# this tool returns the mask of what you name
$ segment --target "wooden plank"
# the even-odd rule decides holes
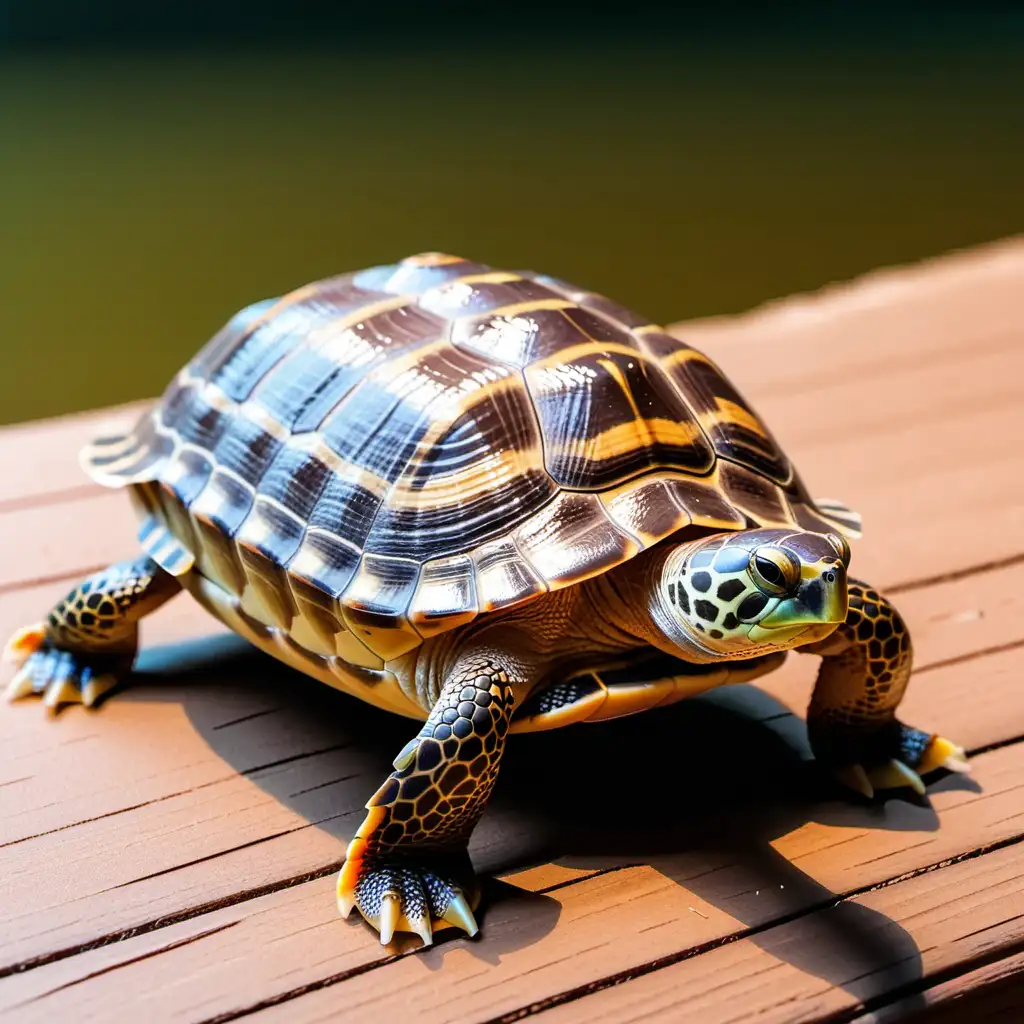
[[[8,753],[4,820],[0,828],[0,855],[0,877],[16,877],[31,890],[19,899],[25,910],[0,939],[0,966],[79,944],[150,921],[155,907],[169,915],[227,896],[234,884],[257,887],[320,869],[342,857],[344,840],[361,817],[362,802],[389,769],[390,756],[404,743],[409,725],[322,689],[260,657],[225,670],[198,672],[186,665],[167,679],[153,679],[112,701],[97,715],[72,708],[54,721],[37,705],[23,705],[0,717],[0,743]],[[924,674],[911,688],[920,721],[977,747],[1024,735],[1024,693],[1019,686],[1020,648],[980,656],[972,665],[974,686],[986,688],[987,701],[965,702],[960,662]],[[956,648],[961,658],[988,650],[996,637],[1024,642],[1015,572],[1007,569],[985,574],[991,584],[971,577],[905,595],[921,664],[938,664],[950,645],[948,621],[968,610]],[[163,608],[149,623],[151,641],[165,642],[218,626],[185,597]],[[766,681],[766,690],[801,715],[817,659],[793,657],[793,667]],[[539,843],[522,824],[515,839],[501,817],[478,838],[478,857],[505,846],[527,849]],[[47,881],[50,856],[69,858],[77,865],[78,897],[72,909],[62,902],[62,882]],[[17,594],[0,596],[0,628],[7,632],[20,605]],[[776,720],[772,727],[802,743],[802,720]],[[112,864],[109,853],[130,830],[133,855]],[[114,881],[136,879],[112,904],[105,894]],[[177,870],[177,886],[143,876]],[[328,834],[307,826],[338,813]],[[781,707],[769,704],[752,715],[777,716]],[[313,794],[295,803],[290,794],[308,788]],[[156,651],[149,657],[167,661],[174,653]],[[259,770],[282,760],[285,766]]]
[[[298,696],[279,709],[273,681],[247,678],[169,679],[167,690],[152,684],[112,703],[98,720],[81,712],[25,728],[10,716],[21,707],[0,713],[1,749],[20,750],[31,761],[33,778],[4,789],[23,792],[17,844],[0,851],[18,859],[0,870],[10,893],[38,892],[0,961],[47,955],[228,901],[245,900],[228,909],[244,916],[222,934],[237,935],[256,907],[264,941],[288,942],[288,970],[265,973],[257,987],[229,972],[214,983],[216,1006],[238,1006],[239,988],[251,999],[278,997],[298,976],[318,980],[302,964],[335,969],[342,960],[362,971],[382,955],[366,929],[333,921],[329,877],[271,892],[263,901],[285,900],[285,894],[304,893],[294,919],[269,911],[259,899],[244,899],[247,885],[278,889],[310,870],[328,871],[359,814],[358,806],[409,728],[361,707],[351,713],[357,759],[355,778],[343,780],[338,773],[343,751],[323,751],[302,745],[318,733],[337,743],[350,722],[335,730],[325,721],[347,702],[297,686]],[[818,494],[829,489],[855,503],[859,498],[848,488],[827,488],[829,472],[855,483],[878,508],[868,512],[869,539],[857,549],[857,570],[881,582],[909,583],[992,562],[1010,561],[1005,567],[905,592],[900,600],[915,631],[921,674],[912,687],[907,717],[971,739],[975,747],[1006,741],[1024,733],[1013,687],[1020,665],[1015,648],[976,655],[1021,640],[1013,563],[1021,551],[1021,501],[1010,439],[1020,429],[1021,415],[1008,382],[1019,378],[1020,363],[1009,333],[1020,318],[1021,260],[996,250],[968,262],[953,274],[971,277],[987,316],[963,316],[966,293],[952,280],[936,290],[929,275],[949,276],[948,266],[888,276],[881,284],[904,289],[896,315],[906,329],[886,346],[873,319],[880,302],[850,295],[869,287],[863,284],[830,299],[842,313],[830,314],[815,299],[791,307],[805,312],[781,327],[773,311],[749,317],[738,335],[722,325],[696,325],[712,342],[702,342],[724,365],[730,357],[744,360],[734,375],[778,430]],[[595,857],[578,857],[564,865],[541,865],[516,877],[526,887],[570,883],[550,894],[557,906],[543,900],[498,902],[487,914],[483,943],[453,943],[441,955],[447,982],[476,993],[481,956],[513,961],[506,973],[490,971],[498,1005],[507,1005],[511,989],[533,1001],[535,991],[565,992],[566,977],[545,989],[536,979],[552,977],[547,967],[529,969],[517,944],[537,941],[537,965],[560,955],[549,930],[560,936],[568,905],[580,914],[573,935],[585,930],[601,947],[575,959],[590,980],[604,978],[647,941],[616,938],[615,929],[630,910],[606,911],[600,878],[588,879]],[[53,504],[74,463],[65,459],[63,473],[0,516],[0,539],[16,557],[0,569],[10,593],[0,598],[0,615],[24,620],[32,601],[61,588],[13,591],[32,579],[78,570],[82,552],[103,561],[122,556],[131,518],[118,522],[110,496],[75,504],[76,531],[67,531],[63,516],[20,515],[32,504]],[[514,774],[503,805],[488,816],[474,851],[482,866],[506,867],[553,851],[547,802],[534,812]],[[825,878],[851,845],[863,862],[862,836],[849,837],[850,819],[797,823],[788,852],[806,870],[824,857]],[[895,850],[881,853],[876,874],[903,862],[918,870],[936,848],[914,823]],[[792,659],[795,665],[770,681],[769,688],[787,704],[802,706],[813,659]],[[129,947],[123,941],[10,979],[0,985],[0,998],[22,999],[27,980]],[[706,870],[728,880],[739,870],[733,857],[717,868],[712,854],[684,842],[690,867],[673,871],[691,885]],[[622,882],[641,904],[659,890],[641,870],[625,869],[605,878]],[[962,853],[987,832],[978,820],[949,836]],[[822,377],[812,400],[800,397],[831,358],[844,378],[836,387]],[[164,636],[189,636],[201,620],[192,610],[173,611],[180,619]],[[595,741],[569,741],[566,733],[557,749],[538,741],[537,751],[586,754]],[[403,981],[391,970],[405,959],[360,975],[390,989]],[[932,354],[924,376],[909,371],[926,331]],[[66,882],[54,881],[53,862],[76,865],[73,901]],[[137,970],[163,972],[178,948],[140,962]],[[351,944],[324,952],[324,927],[353,938]],[[890,804],[874,823],[898,827],[903,805]],[[764,814],[778,827],[791,819],[788,805],[775,803]],[[24,826],[35,814],[50,834],[27,840]],[[358,1005],[359,983],[356,977],[344,982],[344,1005]],[[173,926],[202,928],[224,911],[212,911]],[[130,942],[171,941],[172,928],[159,928]],[[864,383],[881,377],[887,382],[865,407]],[[210,1013],[183,1000],[188,1019],[209,1019]],[[990,794],[970,798],[962,792],[941,797],[989,805]],[[305,1014],[315,995],[281,1004]],[[985,494],[985,528],[976,526],[979,492]],[[214,934],[185,946],[208,954]],[[751,346],[773,346],[773,359],[763,361]],[[596,859],[605,867],[627,863],[621,855]],[[983,757],[1020,757],[1015,746]],[[531,756],[522,755],[521,776],[528,779]],[[788,911],[777,903],[765,923]],[[928,424],[928,447],[921,449],[922,426]],[[149,639],[160,639],[162,627],[156,620]],[[319,815],[342,814],[313,828]],[[333,985],[322,992],[337,999],[342,991]],[[942,804],[944,834],[951,811]],[[547,917],[562,906],[558,926]],[[85,993],[87,981],[64,991]],[[142,974],[139,987],[158,988]],[[126,977],[124,967],[102,977]],[[102,1016],[103,996],[99,994],[95,1014]],[[290,761],[274,766],[261,756]],[[831,320],[847,320],[844,334]],[[970,447],[976,437],[986,441],[984,448]],[[140,838],[125,849],[124,835]],[[829,838],[831,828],[850,842]],[[0,434],[0,458],[9,450]],[[927,386],[916,391],[910,385],[923,379]],[[981,361],[962,358],[966,348]],[[409,958],[415,965],[435,955]],[[168,609],[190,609],[186,600]],[[326,893],[325,911],[315,905]],[[772,724],[784,730],[785,717]]]
[[[755,1017],[766,1024],[824,1020],[845,1011],[860,1009],[894,989],[925,987],[929,978],[961,965],[1020,951],[1024,900],[1020,879],[1024,869],[1024,847],[1020,844],[851,898],[833,906],[634,979],[627,984],[605,988],[535,1015],[544,1024],[567,1024],[571,1021],[606,1022],[633,1020],[728,1024]],[[926,1007],[926,998],[904,1000],[904,1012]],[[290,1004],[288,1020],[302,1020]]]
[[[76,1006],[81,1013],[116,1002],[120,1012],[145,1020],[158,1005],[165,1017],[199,1022],[241,1011],[308,985],[316,989],[284,1001],[277,1013],[283,1020],[318,1020],[343,1004],[347,1020],[398,1019],[415,1005],[419,1021],[485,1021],[606,976],[611,952],[620,967],[633,967],[711,943],[829,901],[832,895],[864,889],[972,850],[976,843],[1021,838],[1020,788],[1024,785],[1024,761],[1016,748],[979,756],[977,769],[984,800],[947,787],[934,796],[941,828],[927,808],[893,803],[880,815],[836,803],[820,805],[819,811],[836,816],[832,825],[808,824],[758,851],[734,836],[735,846],[673,855],[559,888],[542,897],[500,891],[487,913],[485,930],[478,941],[459,939],[422,954],[415,939],[401,939],[386,951],[368,938],[364,925],[339,920],[333,906],[333,878],[324,877],[39,968],[7,987],[0,981],[0,1010],[12,1020],[54,1019]],[[519,886],[527,876],[512,874],[508,880]],[[1014,846],[1019,873],[1023,846]],[[323,980],[344,979],[321,988]]]
[[[908,364],[918,367],[935,356],[958,352],[981,335],[1019,337],[1021,322],[1021,283],[1024,278],[1024,235],[905,267],[881,268],[850,282],[838,283],[807,294],[799,294],[775,300],[738,316],[714,317],[674,325],[673,332],[711,350],[747,392],[758,388],[762,396],[775,392],[808,393],[839,378],[875,381],[878,365]]]
[[[952,977],[928,988],[923,992],[885,1003],[878,1008],[856,1017],[850,1024],[885,1024],[906,1019],[916,1013],[915,1021],[927,1020],[927,1024],[963,1024],[967,1021],[989,1024],[1019,1024],[1021,1016],[1021,996],[1024,968],[1024,953],[1019,953],[959,974],[960,965],[952,966],[947,973]]]
[[[114,433],[131,425],[148,403],[144,401],[87,413],[5,427],[0,432],[0,510],[33,505],[49,501],[74,500],[98,489],[89,482],[78,466],[78,450],[98,434]]]

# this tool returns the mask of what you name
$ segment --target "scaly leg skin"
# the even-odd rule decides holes
[[[459,659],[419,735],[405,746],[393,762],[395,769],[367,804],[368,814],[349,845],[337,888],[339,911],[347,918],[354,906],[379,933],[383,945],[399,930],[418,934],[426,946],[432,942],[434,926],[453,925],[474,936],[478,929],[473,913],[480,897],[467,853],[468,838],[484,809],[494,783],[512,713],[524,690],[514,659],[494,654]]]
[[[940,768],[963,772],[969,770],[963,749],[941,736],[929,734],[901,723],[894,715],[911,676],[912,646],[907,626],[891,603],[863,582],[849,580],[849,611],[846,621],[828,639],[800,650],[824,656],[808,713],[808,730],[815,756],[832,769],[839,782],[870,799],[878,789],[908,787],[921,796],[926,792],[921,776]]]
[[[45,622],[19,630],[9,641],[4,652],[4,660],[13,661],[18,668],[6,691],[9,701],[28,695],[40,695],[51,710],[64,703],[81,702],[90,707],[130,672],[138,647],[138,621],[181,591],[179,582],[145,555],[116,564],[85,579],[54,607]]]

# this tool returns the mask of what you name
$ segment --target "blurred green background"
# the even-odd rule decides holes
[[[732,311],[869,270],[1020,232],[1024,220],[1024,13],[1010,4],[723,5],[658,17],[642,6],[590,5],[586,13],[555,5],[391,4],[387,9],[255,6],[246,17],[224,6],[177,4],[177,16],[140,18],[130,5],[100,6],[108,17],[85,16],[77,4],[0,5],[0,423],[44,416],[158,393],[171,375],[237,307],[323,276],[434,248],[504,266],[543,270],[604,292],[662,321]]]

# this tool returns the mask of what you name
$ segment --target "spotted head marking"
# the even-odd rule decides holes
[[[681,632],[688,645],[711,657],[746,658],[822,640],[847,618],[847,570],[851,554],[846,540],[838,535],[774,529],[761,529],[718,535],[680,545],[666,559],[660,577],[660,604],[672,633]]]

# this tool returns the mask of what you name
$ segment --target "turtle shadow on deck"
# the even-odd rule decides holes
[[[928,803],[895,798],[880,806],[851,803],[828,791],[810,762],[802,723],[764,692],[742,684],[706,694],[650,714],[510,738],[496,792],[470,846],[477,869],[486,876],[552,860],[572,867],[601,870],[646,863],[749,928],[751,938],[776,957],[856,993],[857,980],[884,970],[894,986],[912,986],[922,973],[919,951],[905,930],[875,911],[841,899],[772,849],[772,842],[812,820],[871,829],[933,830],[939,821]],[[218,637],[144,651],[132,687],[117,699],[179,700],[193,725],[215,753],[277,801],[338,840],[338,858],[363,817],[365,800],[390,771],[392,758],[415,730],[415,723],[353,700],[282,666],[234,637]],[[469,947],[486,961],[537,940],[555,927],[560,907],[554,900],[494,881],[486,883],[483,928],[499,904],[516,916],[517,927],[487,932],[488,943]],[[799,916],[799,930],[765,926]],[[680,948],[687,946],[687,920],[679,920]]]
[[[388,713],[343,694],[286,667],[234,635],[219,635],[143,650],[129,686],[113,696],[117,701],[171,701],[180,704],[196,732],[223,761],[309,824],[337,840],[336,859],[323,864],[323,874],[339,869],[348,842],[366,814],[365,802],[393,769],[392,760],[418,727],[415,721]],[[523,919],[522,925],[493,936],[480,958],[495,962],[505,953],[538,940],[553,929],[560,909],[555,901],[487,877],[500,865],[488,856],[474,858],[485,882],[485,901],[515,904]],[[443,943],[425,956],[428,967],[440,966],[447,951]],[[402,935],[393,942],[392,951],[417,947],[420,939]],[[338,927],[366,928],[355,913],[347,923],[338,918]]]
[[[739,922],[732,933],[743,932],[768,953],[857,996],[871,991],[884,971],[888,987],[913,989],[922,976],[921,954],[908,932],[885,916],[830,891],[776,851],[771,843],[811,821],[860,829],[932,831],[940,824],[929,801],[895,796],[881,804],[850,801],[824,780],[812,761],[803,722],[756,686],[736,685],[713,691],[652,713],[527,736],[507,752],[492,809],[498,814],[528,808],[541,839],[537,857],[577,868],[605,870],[635,864],[649,865]],[[680,951],[694,944],[685,911],[678,921]],[[800,922],[792,927],[773,927],[791,920]]]

